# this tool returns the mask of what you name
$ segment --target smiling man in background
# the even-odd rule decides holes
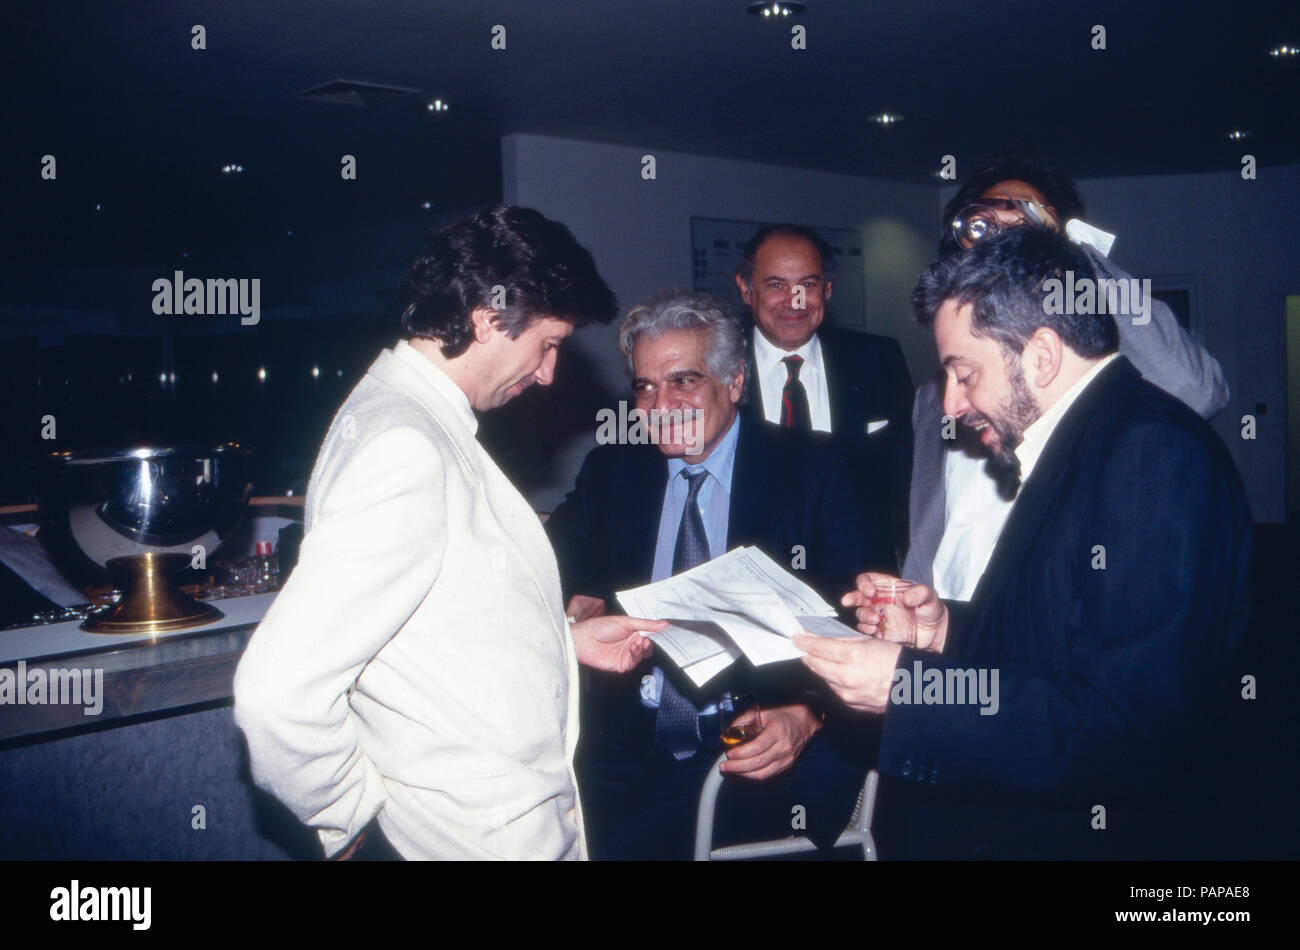
[[[752,328],[748,338],[751,371],[749,413],[754,417],[782,427],[831,433],[847,459],[860,506],[874,518],[878,513],[888,517],[894,549],[900,553],[906,548],[907,495],[912,435],[908,417],[913,385],[899,343],[893,338],[827,326],[824,317],[834,289],[834,256],[831,247],[811,228],[789,223],[762,227],[744,247],[734,280],[752,316]]]

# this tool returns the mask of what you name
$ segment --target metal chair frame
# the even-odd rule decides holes
[[[784,838],[753,842],[717,848],[712,848],[712,841],[717,801],[725,776],[719,769],[726,757],[724,752],[715,762],[703,785],[698,808],[694,855],[695,861],[724,860],[741,860],[751,858],[796,854],[816,850],[816,845],[805,835],[793,834]],[[864,862],[878,860],[874,839],[871,832],[879,775],[873,768],[867,774],[854,810],[845,829],[835,843],[835,847],[862,846]]]

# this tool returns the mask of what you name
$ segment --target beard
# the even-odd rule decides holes
[[[986,421],[998,437],[996,447],[989,450],[989,468],[996,477],[1018,471],[1019,463],[1015,450],[1022,442],[1025,429],[1042,415],[1024,379],[1023,371],[1018,364],[1013,365],[1008,361],[1008,377],[1011,389],[1010,395],[1000,407],[996,417],[979,416],[970,421],[975,424]]]

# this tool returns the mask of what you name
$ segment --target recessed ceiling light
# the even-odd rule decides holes
[[[869,117],[869,120],[883,126],[890,126],[898,124],[905,119],[903,115],[896,113],[883,112]]]
[[[765,2],[751,2],[747,7],[747,12],[753,15],[771,19],[796,15],[806,10],[806,4],[798,2],[773,2],[773,0],[765,0]]]
[[[1226,137],[1230,140],[1237,141],[1243,140],[1247,138],[1251,135],[1251,132],[1244,130],[1236,129],[1227,133]]]
[[[1300,55],[1300,47],[1294,46],[1288,44],[1284,44],[1273,48],[1269,51],[1269,55],[1274,58],[1290,58]]]
[[[446,100],[438,98],[426,104],[426,109],[431,112],[444,113],[451,109],[451,104]]]
[[[434,206],[432,202],[427,200],[423,201],[419,204],[420,209],[428,211],[428,210],[432,210]]]

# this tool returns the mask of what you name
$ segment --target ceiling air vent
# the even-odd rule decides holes
[[[293,98],[315,102],[364,108],[382,104],[419,92],[415,89],[340,79],[337,79],[295,94]]]

